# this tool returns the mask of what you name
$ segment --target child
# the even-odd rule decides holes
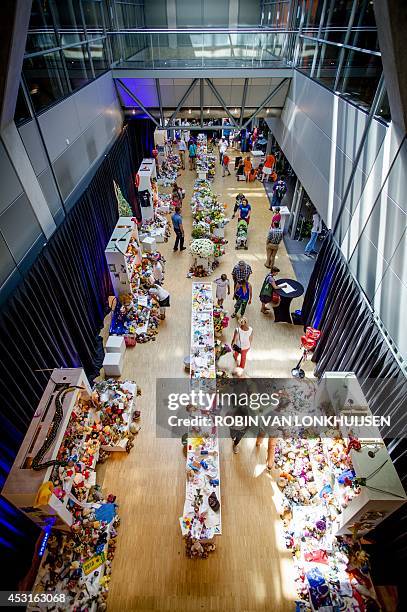
[[[235,218],[236,214],[239,209],[241,203],[245,197],[243,193],[239,193],[236,197],[232,218]]]
[[[276,223],[280,224],[281,220],[280,206],[277,206],[273,209],[272,210],[273,214],[271,227],[273,227],[275,223]]]
[[[216,292],[217,304],[219,307],[223,307],[223,303],[226,298],[226,293],[230,296],[230,284],[226,274],[222,274],[221,277],[215,280],[216,288]]]

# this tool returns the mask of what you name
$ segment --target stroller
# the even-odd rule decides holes
[[[235,250],[242,249],[248,250],[247,244],[248,230],[248,223],[242,219],[238,221],[237,228],[236,237],[236,241]]]

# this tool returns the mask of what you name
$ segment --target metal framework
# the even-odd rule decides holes
[[[204,79],[200,78],[193,79],[185,92],[182,96],[167,122],[165,120],[159,79],[155,78],[155,84],[159,109],[159,116],[154,116],[152,109],[148,110],[136,94],[119,78],[115,78],[116,86],[120,97],[120,87],[134,101],[135,105],[141,109],[155,124],[158,129],[178,129],[181,127],[173,122],[179,113],[185,106],[187,100],[199,81],[199,104],[198,108],[199,118],[199,126],[188,126],[188,130],[199,129],[218,129],[219,126],[213,126],[205,125],[204,118],[204,109],[205,105],[204,92],[204,87],[205,81],[229,120],[232,127],[236,129],[246,128],[249,124],[272,100],[283,88],[291,80],[287,77],[281,80],[254,111],[254,113],[251,108],[251,115],[247,118],[244,117],[249,86],[249,79],[245,78],[243,89],[241,103],[234,107],[240,109],[239,116],[234,117],[212,80],[208,78]]]

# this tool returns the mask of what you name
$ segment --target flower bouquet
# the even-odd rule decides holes
[[[204,258],[208,258],[214,255],[214,245],[212,241],[208,239],[197,239],[193,240],[190,246],[190,251],[193,256]]]
[[[215,359],[218,360],[223,356],[230,352],[231,352],[231,347],[227,344],[222,343],[220,340],[215,340]]]
[[[222,330],[228,327],[229,323],[229,318],[226,311],[221,308],[215,307],[213,311],[214,330],[215,334],[221,334]]]

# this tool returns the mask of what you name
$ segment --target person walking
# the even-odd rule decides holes
[[[174,213],[171,218],[175,234],[176,234],[176,238],[173,251],[177,251],[179,246],[181,251],[185,250],[184,243],[184,233],[183,222],[179,207],[176,207]]]
[[[251,206],[248,201],[247,198],[244,197],[241,202],[239,206],[239,220],[245,220],[249,225],[250,220],[251,210]]]
[[[272,209],[273,214],[272,219],[272,224],[276,223],[280,224],[281,222],[281,216],[280,207],[278,206],[274,208],[276,209]]]
[[[281,206],[281,203],[287,191],[287,186],[283,176],[278,180],[277,180],[273,186],[273,194],[271,203],[270,210],[277,206]]]
[[[230,159],[226,152],[225,152],[222,158],[222,177],[225,177],[225,173],[227,173],[229,177],[231,174],[228,167],[230,162]]]
[[[232,218],[232,219],[235,218],[236,214],[238,211],[241,203],[245,198],[244,194],[243,193],[239,193],[236,197]]]
[[[248,304],[251,304],[252,296],[252,286],[248,281],[244,280],[236,284],[234,296],[235,300],[236,300],[234,309],[234,313],[232,314],[232,318],[236,318],[240,311],[241,316],[243,317],[245,313]]]
[[[244,161],[244,173],[246,178],[246,182],[250,181],[249,180],[250,172],[252,169],[252,164],[249,156],[247,156]]]
[[[274,222],[269,230],[267,237],[266,244],[266,260],[265,267],[273,269],[274,268],[275,260],[279,247],[283,237],[283,232],[279,226],[279,222]]]
[[[187,149],[187,146],[183,138],[181,138],[178,143],[178,150],[181,162],[181,164],[182,170],[185,170],[185,157]]]
[[[276,162],[276,158],[272,152],[271,154],[267,155],[266,160],[263,167],[263,180],[268,182],[272,174]]]
[[[226,295],[230,295],[230,283],[228,278],[226,274],[222,274],[220,278],[218,278],[214,281],[216,286],[216,292],[217,304],[219,307],[223,307],[223,303],[226,298]]]
[[[253,329],[249,326],[246,318],[242,317],[237,328],[235,329],[232,341],[233,356],[237,365],[241,371],[240,375],[243,373],[247,359],[247,355],[251,347],[253,336]]]
[[[232,448],[234,454],[237,454],[239,451],[238,445],[246,433],[249,428],[245,423],[241,425],[234,421],[233,427],[229,429],[231,438],[233,443]],[[249,416],[248,411],[246,406],[242,406],[238,404],[233,404],[227,414],[227,416],[231,416],[237,420],[236,417],[241,417],[245,418]]]
[[[223,157],[227,150],[228,146],[228,145],[227,141],[223,138],[222,138],[219,144],[219,162],[221,166],[223,162]]]
[[[194,141],[191,141],[188,148],[189,152],[189,166],[190,170],[194,170],[196,166],[196,162],[197,146]]]
[[[313,215],[313,223],[311,231],[311,235],[310,239],[305,248],[304,252],[306,256],[311,257],[315,254],[317,254],[316,247],[318,237],[321,232],[322,228],[322,222],[319,214],[315,211]]]
[[[234,281],[234,288],[236,288],[237,283],[244,281],[248,281],[251,274],[252,274],[252,270],[251,266],[241,259],[234,267],[232,271],[232,277]]]
[[[270,473],[274,467],[275,463],[275,451],[277,439],[272,436],[269,436],[268,441],[267,455],[266,466],[267,471]],[[257,437],[256,442],[256,447],[260,447],[266,435],[265,431],[261,429]]]

